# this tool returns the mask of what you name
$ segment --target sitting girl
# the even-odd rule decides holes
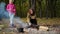
[[[35,25],[37,25],[36,15],[34,10],[33,9],[29,9],[28,13],[27,14],[27,22],[29,23],[30,27],[35,27]]]

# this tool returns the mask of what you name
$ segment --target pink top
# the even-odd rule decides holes
[[[11,4],[8,4],[6,8],[9,13],[14,13],[15,15],[16,11],[15,6],[12,2]]]

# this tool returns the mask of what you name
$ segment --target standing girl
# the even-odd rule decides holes
[[[9,14],[10,20],[10,26],[14,26],[13,21],[14,16],[16,12],[15,5],[13,4],[13,0],[9,0],[9,4],[7,6],[7,8],[6,8]]]

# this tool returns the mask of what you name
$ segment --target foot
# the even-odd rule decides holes
[[[10,27],[15,27],[15,25],[14,24],[10,24]]]

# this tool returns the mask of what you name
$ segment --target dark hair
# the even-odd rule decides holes
[[[32,15],[30,12],[29,12],[31,16],[35,15],[35,13],[34,9],[31,9],[33,13]]]

